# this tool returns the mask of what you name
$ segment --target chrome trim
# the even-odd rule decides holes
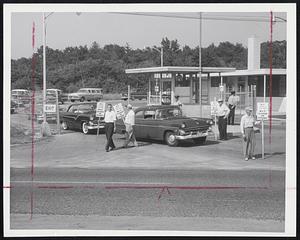
[[[208,131],[204,132],[203,132],[196,134],[192,135],[192,134],[182,136],[178,135],[174,136],[177,137],[175,138],[179,140],[183,140],[197,138],[208,136]]]

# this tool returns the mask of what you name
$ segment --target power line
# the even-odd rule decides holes
[[[269,19],[265,18],[264,20],[263,18],[259,19],[259,17],[251,16],[246,16],[248,17],[252,17],[256,19],[248,19],[244,18],[244,20],[241,16],[235,17],[211,17],[205,16],[207,17],[202,17],[202,20],[212,20],[231,21],[239,21],[258,22],[269,22]],[[199,19],[199,17],[189,16],[171,15],[158,14],[144,13],[133,13],[115,12],[110,12],[113,14],[133,15],[140,16],[159,17],[171,18],[184,19]],[[278,17],[275,17],[275,19],[279,19],[282,21],[274,21],[277,22],[286,22],[286,20],[282,18]]]

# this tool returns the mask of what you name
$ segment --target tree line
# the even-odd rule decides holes
[[[125,74],[125,69],[160,66],[160,54],[156,49],[160,47],[155,46],[142,49],[132,49],[128,44],[121,46],[115,44],[111,44],[100,47],[97,42],[93,42],[90,46],[68,47],[62,50],[46,48],[47,64],[47,88],[57,88],[67,92],[73,92],[82,87],[101,87],[105,93],[115,93],[126,91],[128,84],[137,89],[147,89],[147,75],[129,75]],[[247,49],[241,43],[233,44],[229,42],[221,42],[218,46],[212,44],[205,48],[202,48],[202,66],[206,67],[233,67],[237,69],[247,69]],[[12,89],[20,88],[25,89],[32,89],[32,76],[34,76],[35,86],[36,89],[42,89],[43,66],[42,65],[43,56],[42,45],[33,56],[32,58],[11,59],[11,79]],[[164,66],[198,66],[199,60],[199,47],[192,48],[186,45],[181,47],[177,40],[170,40],[164,37],[161,42],[163,49],[163,60]],[[274,68],[286,68],[286,41],[275,41],[272,46],[273,54],[272,59]],[[261,68],[269,68],[269,43],[265,42],[261,44]],[[34,73],[33,70],[33,58],[34,60]]]

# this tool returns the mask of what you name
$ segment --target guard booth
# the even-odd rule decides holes
[[[202,67],[201,72],[201,84],[199,80],[199,67],[190,67],[168,66],[163,67],[142,68],[132,69],[126,69],[126,74],[147,74],[148,78],[148,88],[147,101],[148,105],[174,104],[176,95],[180,96],[180,101],[186,105],[209,105],[215,95],[210,94],[211,84],[210,74],[212,73],[221,75],[221,73],[235,71],[235,68]]]

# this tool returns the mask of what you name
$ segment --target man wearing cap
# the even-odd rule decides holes
[[[255,140],[254,129],[254,125],[258,124],[259,122],[254,120],[253,113],[252,115],[253,109],[250,107],[246,107],[245,110],[246,114],[242,116],[240,125],[241,131],[243,138],[243,150],[245,161],[247,161],[250,159],[255,159],[254,154]]]
[[[135,114],[132,108],[132,105],[130,104],[127,105],[128,112],[125,118],[124,123],[125,123],[126,131],[125,135],[126,139],[124,144],[124,148],[126,148],[130,142],[133,142],[134,146],[138,146],[134,133],[134,131],[133,127],[135,124]]]
[[[234,125],[235,109],[239,100],[238,96],[235,96],[235,91],[231,91],[231,94],[228,99],[228,106],[230,110],[230,113],[228,117],[228,124]]]
[[[220,140],[227,140],[227,119],[230,112],[229,108],[227,106],[223,101],[223,99],[218,99],[218,103],[219,105],[217,107],[218,127],[220,136]]]

